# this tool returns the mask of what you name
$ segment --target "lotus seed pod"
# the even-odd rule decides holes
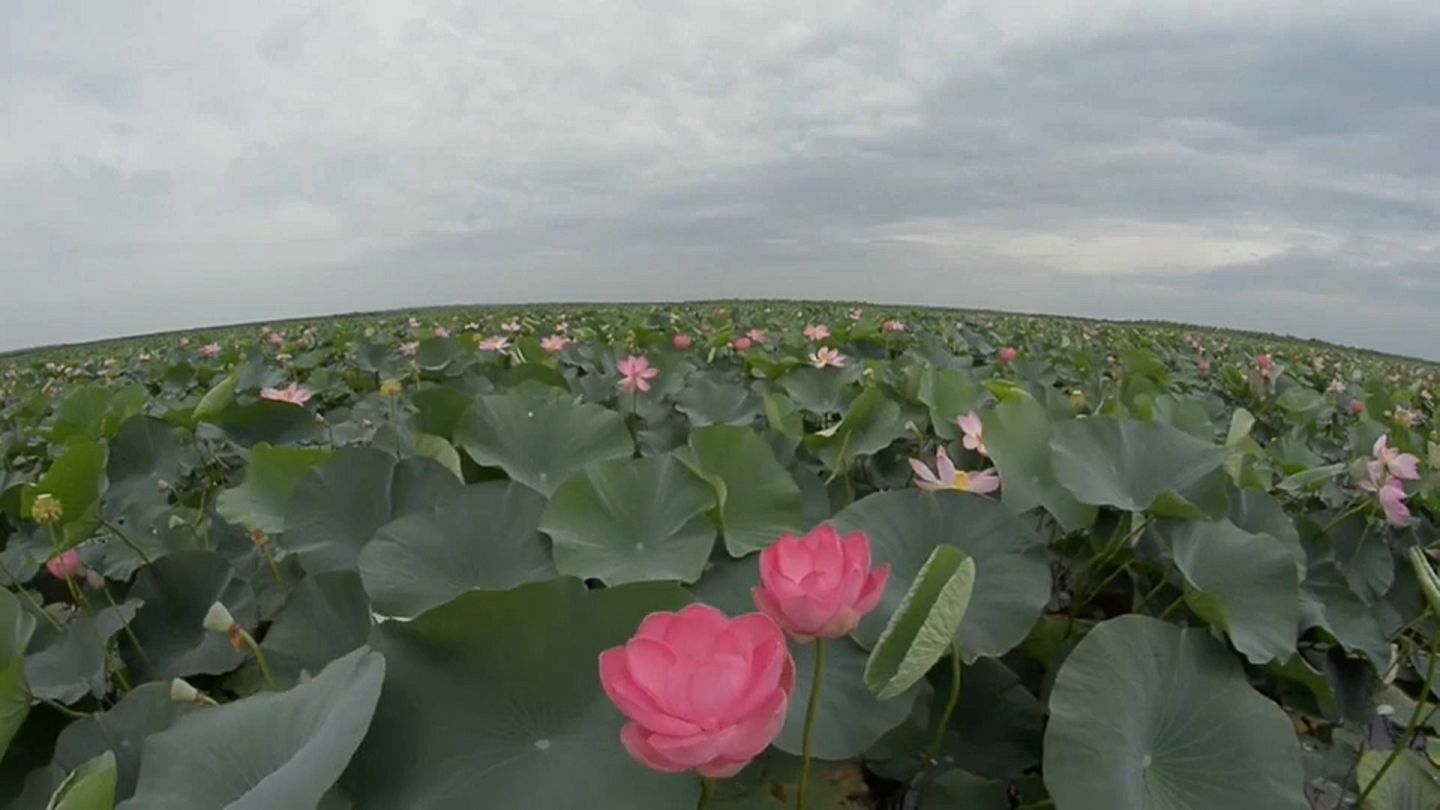
[[[201,692],[182,678],[175,678],[171,681],[170,690],[170,697],[172,701],[183,703],[197,703],[201,701]]]
[[[204,628],[213,632],[228,633],[237,625],[233,617],[223,604],[216,602],[208,610],[203,621]]]

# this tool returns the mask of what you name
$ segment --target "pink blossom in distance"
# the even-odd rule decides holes
[[[491,336],[482,339],[477,342],[477,348],[484,351],[499,352],[505,351],[509,346],[509,339],[504,336]]]
[[[410,342],[404,342],[399,345],[397,351],[402,356],[414,356],[418,350],[419,342],[412,341]]]
[[[973,410],[956,418],[957,425],[963,433],[962,445],[965,449],[974,451],[983,456],[989,456],[985,445],[983,435],[983,423],[978,414]]]
[[[648,392],[651,388],[650,381],[659,376],[660,371],[652,366],[646,357],[640,356],[630,356],[618,361],[617,368],[622,378],[617,383],[620,390],[627,393]]]
[[[847,358],[837,350],[829,347],[821,347],[809,355],[810,364],[816,368],[834,367],[839,368],[846,366]]]
[[[199,357],[207,359],[211,359],[219,355],[221,348],[218,343],[210,343],[201,347],[198,351]]]
[[[1352,414],[1357,415],[1364,413],[1366,406],[1365,402],[1361,399],[1357,398],[1351,400],[1350,407]]]
[[[743,352],[751,348],[752,343],[751,339],[745,336],[742,336],[735,339],[732,343],[734,350]]]
[[[1197,370],[1202,374],[1209,374],[1211,371],[1211,363],[1207,360],[1200,360],[1197,364]]]
[[[767,337],[766,331],[762,329],[751,329],[745,333],[745,337],[755,344],[762,345],[766,343]]]
[[[756,606],[799,642],[806,643],[815,639],[836,639],[851,633],[863,617],[877,606],[884,593],[890,572],[889,564],[872,570],[871,547],[867,536],[862,531],[843,537],[830,525],[820,525],[802,537],[785,535],[762,551],[759,560],[760,584],[752,590]]]
[[[1404,453],[1388,446],[1388,435],[1381,435],[1374,444],[1372,448],[1372,454],[1375,461],[1380,463],[1386,473],[1402,480],[1418,480],[1420,476],[1418,470],[1419,458],[1409,453]]]
[[[628,721],[621,731],[621,741],[631,756],[641,764],[665,774],[694,770],[704,777],[721,778],[735,775],[770,745],[783,727],[789,698],[795,687],[795,669],[781,630],[771,618],[756,612],[731,619],[710,605],[694,604],[678,612],[659,612],[648,615],[628,643],[603,651],[598,660],[602,689]]]
[[[942,445],[937,451],[934,472],[918,459],[910,459],[909,463],[915,476],[916,486],[925,491],[955,490],[983,494],[992,493],[1000,487],[1000,481],[995,470],[989,469],[978,472],[965,472],[957,469]]]
[[[905,332],[906,328],[905,324],[898,320],[892,319],[884,322],[882,326],[882,329],[887,332],[898,333]]]
[[[1008,364],[1012,363],[1018,356],[1018,351],[1016,348],[1009,346],[1005,346],[999,352],[999,358],[1001,362]]]
[[[433,333],[436,338],[442,339],[446,339],[450,338],[451,334],[445,327],[436,325]]]
[[[673,336],[672,341],[673,347],[678,350],[685,350],[690,348],[693,342],[690,334],[680,333]]]
[[[830,337],[831,332],[827,325],[811,324],[805,327],[803,331],[804,336],[809,340],[813,342],[821,341]]]
[[[305,388],[301,387],[296,383],[292,382],[287,387],[279,389],[271,387],[263,387],[260,392],[261,399],[273,401],[285,402],[299,406],[305,405],[312,398],[312,392]]]
[[[541,339],[540,344],[542,349],[550,355],[558,354],[564,350],[567,345],[572,342],[570,338],[559,334],[553,334]]]

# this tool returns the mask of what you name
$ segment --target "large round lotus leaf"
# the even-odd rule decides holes
[[[385,658],[365,647],[334,661],[310,681],[282,693],[260,693],[226,705],[190,713],[146,741],[136,793],[120,810],[267,810],[315,807],[341,774],[369,728],[385,675]]]
[[[540,516],[546,505],[545,498],[522,484],[509,481],[493,481],[468,486],[446,497],[426,511],[404,517],[383,527],[360,555],[359,568],[376,612],[386,616],[409,617],[449,601],[463,592],[476,589],[506,589],[527,582],[552,578],[555,574],[545,538],[539,532]]]
[[[152,682],[137,686],[110,709],[77,721],[66,727],[55,742],[54,763],[66,772],[107,751],[114,753],[117,759],[117,800],[123,800],[133,794],[140,766],[142,747],[148,737],[169,727],[177,718],[196,709],[195,705],[173,701],[169,693],[169,683]]]
[[[371,617],[369,602],[359,574],[351,571],[335,571],[305,577],[291,592],[283,608],[266,632],[262,646],[275,677],[285,683],[297,682],[302,671],[313,675],[333,660],[363,645],[368,638]]]
[[[1440,806],[1440,781],[1434,767],[1425,762],[1417,752],[1407,751],[1402,753],[1386,772],[1361,806],[1361,810],[1434,810]],[[1376,777],[1390,755],[1389,751],[1370,750],[1361,757],[1356,772],[1358,783],[1363,786],[1369,784]]]
[[[359,552],[384,524],[424,509],[462,488],[461,482],[438,462],[420,456],[399,461],[393,456],[375,448],[349,447],[340,449],[330,460],[308,471],[292,491],[285,514],[283,548],[298,555],[303,568],[312,573],[354,569]]]
[[[1235,648],[1254,664],[1288,660],[1294,652],[1300,615],[1299,577],[1293,557],[1278,540],[1268,535],[1248,533],[1226,520],[1210,522],[1191,521],[1178,524],[1169,532],[1174,560],[1185,580],[1185,600],[1195,613],[1227,634]]]
[[[71,704],[92,693],[99,696],[110,691],[101,644],[108,646],[111,640],[135,614],[140,604],[132,599],[115,606],[107,606],[96,611],[93,617],[82,613],[74,616],[58,633],[48,625],[42,625],[25,658],[25,673],[33,696]]]
[[[56,409],[56,415],[50,431],[50,442],[61,445],[72,438],[96,439],[100,437],[102,424],[111,396],[110,391],[104,387],[81,385],[68,394]]]
[[[629,457],[635,449],[621,414],[595,404],[578,404],[564,391],[528,385],[522,391],[481,397],[474,401],[454,429],[455,443],[480,465],[501,467],[510,477],[547,496],[568,478],[592,462]]]
[[[35,499],[39,494],[48,494],[61,502],[62,512],[59,524],[62,546],[73,546],[88,538],[99,524],[100,514],[100,495],[103,487],[108,448],[104,443],[88,439],[74,438],[65,448],[63,452],[34,486],[26,487],[22,492],[22,514],[28,518]]]
[[[188,439],[186,431],[154,417],[137,416],[125,421],[109,444],[107,475],[109,483],[105,496],[105,513],[110,520],[129,509],[148,506],[162,506],[167,503],[170,487],[179,482]]]
[[[818,369],[807,366],[791,370],[778,381],[797,407],[817,414],[840,413],[845,407],[846,384],[851,378],[843,370],[827,369]]]
[[[47,810],[113,810],[116,794],[117,773],[115,755],[107,751],[80,765],[63,780],[52,797]]]
[[[1251,688],[1238,661],[1204,629],[1183,629],[1148,617],[1132,615],[1112,619],[1095,627],[1076,647],[1061,668],[1050,696],[1050,719],[1044,742],[1044,778],[1057,806],[1071,810],[1197,810],[1204,807],[1232,810],[1306,810],[1300,752],[1293,729],[1284,711]]]
[[[760,398],[751,390],[735,383],[703,376],[695,375],[688,380],[686,388],[677,396],[676,408],[687,416],[692,424],[698,427],[717,424],[732,425],[750,425],[759,415],[762,407]]]
[[[1229,493],[1230,509],[1229,520],[1243,530],[1257,534],[1266,534],[1278,540],[1295,561],[1298,570],[1303,577],[1307,562],[1306,554],[1293,521],[1275,497],[1264,491],[1236,488]]]
[[[900,406],[887,398],[880,388],[870,388],[853,400],[839,423],[828,429],[805,437],[805,446],[832,470],[841,468],[857,457],[877,453],[906,432]]]
[[[1056,479],[1082,503],[1113,507],[1130,511],[1143,511],[1158,505],[1174,516],[1203,517],[1197,507],[1208,504],[1207,477],[1221,467],[1225,458],[1224,450],[1161,422],[1142,422],[1104,417],[1092,417],[1052,424],[1051,446]],[[1198,510],[1192,514],[1186,507]]]
[[[1329,634],[1348,651],[1363,654],[1378,672],[1384,672],[1388,667],[1391,653],[1389,643],[1372,610],[1350,589],[1344,577],[1332,563],[1324,562],[1311,567],[1307,572],[1301,590],[1299,627],[1303,632],[1317,627]]]
[[[320,448],[275,447],[260,443],[251,453],[243,484],[223,491],[217,497],[216,512],[227,521],[271,534],[285,530],[285,512],[294,490],[310,469],[324,463],[334,452]]]
[[[958,427],[957,418],[977,408],[985,390],[979,386],[969,372],[960,369],[940,368],[926,368],[922,375],[918,397],[928,408],[931,423],[936,434],[947,441],[958,438],[961,432]]]
[[[872,646],[935,547],[942,544],[954,545],[973,558],[976,568],[974,591],[956,638],[966,661],[1002,655],[1023,640],[1050,598],[1051,577],[1044,540],[1000,504],[975,494],[951,492],[927,493],[916,490],[899,490],[869,495],[838,513],[831,522],[843,533],[864,531],[871,540],[873,564],[893,566],[882,604],[863,620],[855,637],[865,646]]]
[[[0,590],[0,759],[4,756],[6,749],[24,721],[30,709],[31,697],[25,680],[24,653],[34,630],[35,619],[21,607],[17,598],[7,590]]]
[[[417,432],[447,438],[451,436],[465,410],[470,406],[471,397],[453,388],[442,386],[436,386],[415,391],[410,400],[417,410],[414,421]]]
[[[127,669],[144,680],[229,672],[245,657],[232,647],[225,634],[208,631],[203,627],[203,618],[213,603],[222,602],[242,626],[253,627],[255,610],[251,588],[236,576],[229,563],[217,553],[203,550],[188,550],[168,555],[139,570],[128,596],[143,603],[130,626],[139,649],[126,636],[121,639]]]
[[[999,401],[995,408],[982,414],[983,432],[988,451],[1002,482],[1001,499],[1013,511],[1020,514],[1038,506],[1045,508],[1066,530],[1075,531],[1092,525],[1096,512],[1094,507],[1082,504],[1056,480],[1049,442],[1051,427],[1045,408],[1024,390],[1013,386],[997,387]]]
[[[812,749],[814,757],[830,760],[844,760],[858,755],[892,729],[906,721],[915,703],[919,686],[912,687],[891,699],[879,700],[866,685],[864,675],[868,654],[849,637],[825,642],[825,666],[812,739]],[[812,643],[791,645],[797,673],[796,687],[790,698],[784,727],[774,743],[780,750],[797,755],[802,753],[804,720],[813,683],[816,646]]]
[[[668,456],[608,461],[590,465],[555,491],[539,525],[551,538],[556,569],[562,574],[598,579],[608,584],[665,579],[693,582],[699,578],[715,541],[715,528],[705,513],[715,506],[715,493],[710,485],[673,457]]]
[[[277,445],[291,445],[313,440],[321,435],[322,423],[306,409],[289,403],[269,400],[257,400],[246,405],[232,404],[219,413],[214,422],[224,435],[241,446],[248,447],[262,443]]]
[[[727,550],[731,555],[739,557],[764,548],[783,535],[800,531],[804,528],[802,494],[794,479],[775,457],[769,446],[758,434],[747,428],[727,425],[713,425],[693,431],[689,437],[689,451],[685,458],[702,474],[718,481],[717,491],[720,501],[721,527]]]
[[[628,640],[648,612],[680,609],[688,601],[681,588],[656,582],[589,591],[577,579],[561,578],[501,592],[471,591],[408,622],[383,622],[372,632],[372,642],[386,657],[390,670],[371,732],[344,776],[342,786],[371,810],[490,807],[577,808],[624,808],[628,810],[672,810],[696,806],[700,782],[692,775],[662,775],[633,762],[618,740],[624,719],[600,690],[597,661],[600,651]]]

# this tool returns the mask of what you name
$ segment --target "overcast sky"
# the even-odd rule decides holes
[[[522,2],[6,0],[0,47],[0,348],[286,316],[447,303],[748,297],[846,298],[1199,322],[1303,335],[1440,358],[1440,3],[1433,0],[1059,2],[1023,0],[936,3],[754,0],[707,4],[580,0]]]

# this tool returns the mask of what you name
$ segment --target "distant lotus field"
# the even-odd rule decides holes
[[[565,305],[428,310],[205,330],[0,356],[0,806],[25,810],[471,810],[862,810],[1433,810],[1440,806],[1440,448],[1434,365],[1320,344],[1206,329],[867,305],[761,302],[666,305]]]

